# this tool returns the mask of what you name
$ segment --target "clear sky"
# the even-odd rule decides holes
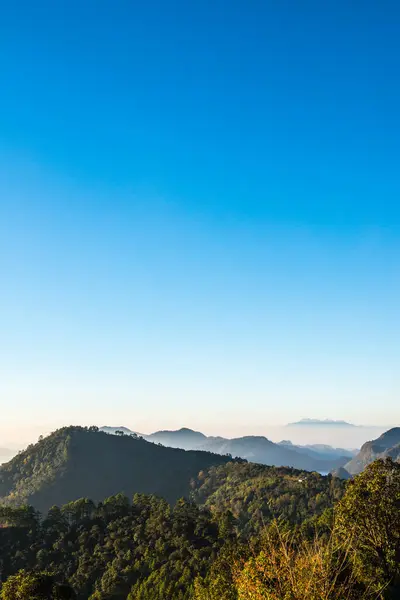
[[[9,437],[14,430],[35,432],[69,423],[124,425],[140,431],[187,425],[213,434],[262,433],[264,426],[308,417],[329,417],[371,424],[400,423],[400,6],[397,1],[173,0],[137,2],[130,0],[15,0],[1,5],[0,32],[0,398],[2,405],[0,436]]]

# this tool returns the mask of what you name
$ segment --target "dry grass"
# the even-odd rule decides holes
[[[339,543],[333,534],[327,541],[316,537],[313,541],[305,540],[295,542],[291,533],[281,532],[277,524],[273,524],[265,533],[262,542],[262,550],[244,563],[234,565],[234,578],[239,600],[375,600],[382,596],[359,586],[353,573],[349,554],[351,545]]]

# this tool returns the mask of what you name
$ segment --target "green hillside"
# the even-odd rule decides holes
[[[131,501],[121,493],[97,503],[85,498],[49,510],[42,518],[30,507],[0,506],[0,561],[1,567],[0,600],[342,600],[397,600],[400,589],[400,515],[398,508],[400,497],[400,465],[390,461],[374,463],[355,479],[331,489],[331,479],[311,474],[302,494],[296,492],[299,472],[291,470],[268,469],[255,465],[229,465],[211,468],[200,475],[194,493],[209,506],[200,506],[182,499],[173,505],[152,495],[136,494]],[[266,521],[262,531],[253,531],[248,525],[255,515],[254,502],[270,508],[279,521]],[[323,518],[314,520],[312,527],[302,527],[324,508],[325,503],[335,512],[330,533]],[[225,509],[228,505],[237,510],[236,515]],[[298,508],[287,511],[291,505]]]
[[[285,519],[290,525],[298,525],[311,518],[315,519],[332,506],[343,494],[345,487],[343,482],[336,478],[322,476],[317,473],[282,467],[271,467],[250,463],[235,463],[231,462],[224,465],[214,466],[205,472],[201,472],[196,480],[192,484],[192,498],[199,504],[207,507],[219,517],[229,510],[237,521],[239,530],[243,533],[250,534],[262,530],[268,522],[276,518]]]
[[[59,430],[18,454],[14,459],[0,467],[0,500],[1,504],[18,505],[28,503],[41,511],[45,511],[55,504],[59,505],[83,497],[88,497],[97,502],[120,491],[131,498],[136,492],[159,495],[171,503],[190,493],[190,480],[196,477],[200,470],[230,461],[228,457],[201,451],[185,451],[160,446],[132,436],[120,435],[109,435],[94,428],[68,427]]]

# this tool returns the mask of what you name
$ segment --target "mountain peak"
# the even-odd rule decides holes
[[[186,427],[183,427],[178,430],[177,429],[177,433],[182,433],[189,434],[189,435],[193,434],[197,436],[201,435],[204,439],[206,437],[203,433]]]
[[[395,427],[383,433],[381,436],[374,440],[366,442],[361,448],[360,452],[350,461],[345,465],[345,469],[352,475],[355,475],[361,472],[370,463],[378,459],[384,459],[389,457],[398,462],[400,462],[400,427]]]

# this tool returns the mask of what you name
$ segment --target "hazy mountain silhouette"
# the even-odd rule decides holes
[[[235,457],[243,458],[250,461],[273,466],[288,466],[311,471],[327,472],[345,464],[354,455],[350,452],[338,450],[325,445],[323,450],[317,444],[315,448],[295,446],[289,442],[277,444],[262,436],[246,436],[232,439],[216,436],[208,437],[202,433],[188,428],[182,428],[178,430],[162,430],[142,437],[148,441],[175,448],[190,450],[204,450],[219,454],[229,454]],[[122,430],[125,428],[110,428],[101,428],[113,434],[117,430]]]
[[[294,444],[290,441],[284,440],[278,443],[280,445],[289,448],[318,460],[331,460],[352,458],[357,454],[357,450],[350,450],[342,448],[335,448],[329,445],[323,444],[297,445]]]
[[[155,443],[160,443],[166,446],[185,449],[189,450],[198,449],[204,444],[207,438],[203,433],[184,427],[178,430],[163,430],[155,432],[144,437],[148,440]]]
[[[295,446],[288,446],[277,444],[262,436],[247,436],[243,437],[231,439],[208,438],[202,448],[214,452],[223,454],[228,453],[235,457],[237,456],[253,462],[274,466],[287,466],[310,471],[316,471],[325,472],[342,465],[349,459],[345,456],[338,456],[326,458],[310,451],[298,451]]]
[[[322,420],[318,419],[308,418],[304,418],[299,421],[287,424],[288,427],[299,426],[327,426],[350,427],[357,427],[350,423],[343,420],[322,419]]]

